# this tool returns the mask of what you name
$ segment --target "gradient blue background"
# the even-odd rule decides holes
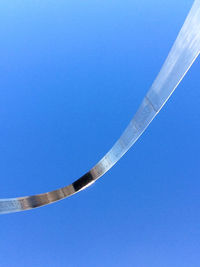
[[[0,198],[20,196],[45,192],[69,184],[87,171],[104,155],[117,139],[134,114],[140,102],[155,78],[172,45],[193,1],[126,0],[50,1],[17,0],[17,1],[1,1],[0,6],[0,184]],[[200,62],[198,58],[187,75],[165,107],[136,144],[112,170],[96,183],[84,191],[68,199],[46,207],[22,213],[0,216],[0,266],[5,267],[25,266],[80,267],[84,266],[177,267],[200,267],[200,172],[199,159],[200,143],[199,139],[200,129],[200,81],[199,76]]]

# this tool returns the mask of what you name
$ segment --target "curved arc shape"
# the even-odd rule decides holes
[[[108,171],[130,148],[138,139],[161,109],[176,88],[183,78],[199,54],[200,50],[200,0],[195,0],[193,5],[179,34],[168,56],[152,86],[143,100],[138,110],[126,129],[118,140],[106,155],[88,172],[80,178],[70,185],[50,192],[36,195],[16,198],[0,199],[0,214],[22,211],[31,209],[46,205],[65,198],[74,194],[88,187]]]

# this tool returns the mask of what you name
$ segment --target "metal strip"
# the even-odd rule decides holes
[[[122,135],[106,155],[87,173],[70,185],[60,189],[46,193],[31,196],[15,198],[0,199],[0,214],[15,212],[32,209],[38,207],[46,205],[65,198],[74,194],[86,188],[98,179],[108,171],[130,148],[137,140],[145,130],[166,102],[181,81],[197,57],[200,51],[200,0],[195,0],[193,5],[179,34],[161,70],[141,104],[138,110],[130,123]]]

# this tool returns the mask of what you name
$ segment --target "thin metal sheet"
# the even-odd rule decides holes
[[[195,0],[193,5],[179,34],[162,68],[149,91],[147,93],[138,110],[128,126],[122,135],[115,144],[105,156],[87,173],[70,185],[60,189],[46,193],[31,196],[15,198],[0,199],[0,214],[15,212],[32,209],[52,203],[72,195],[84,189],[93,183],[108,171],[130,148],[137,140],[155,117],[171,95],[183,78],[200,52],[200,0]]]

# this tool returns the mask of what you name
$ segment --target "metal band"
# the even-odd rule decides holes
[[[87,173],[70,185],[47,193],[24,197],[3,199],[0,199],[0,214],[21,211],[31,209],[49,204],[72,195],[86,188],[98,179],[108,171],[129,149],[133,145],[155,117],[171,95],[183,78],[200,52],[200,0],[195,0],[193,5],[179,34],[161,70],[141,104],[134,117],[122,135],[108,153]]]

